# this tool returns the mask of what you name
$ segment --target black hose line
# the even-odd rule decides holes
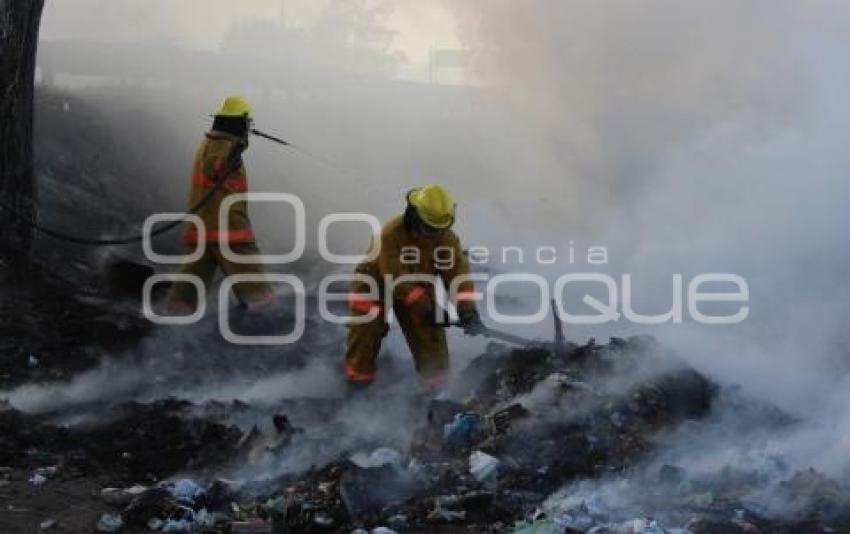
[[[45,227],[23,214],[0,198],[0,208],[10,213],[15,217],[40,233],[56,239],[75,244],[94,247],[124,245],[142,242],[146,237],[141,234],[123,238],[103,239],[93,239],[76,236],[54,229]],[[240,142],[236,142],[233,147],[228,157],[229,164],[223,173],[217,176],[214,185],[200,200],[178,219],[150,232],[150,238],[158,236],[170,231],[184,222],[186,216],[195,214],[206,205],[216,192],[220,190],[227,177],[241,166],[241,155],[247,146]],[[249,133],[286,147],[311,159],[333,170],[343,176],[352,176],[352,174],[331,160],[311,152],[304,148],[274,136],[252,128]]]
[[[86,238],[73,235],[54,229],[46,227],[26,216],[0,198],[0,207],[10,213],[15,217],[42,234],[67,242],[87,246],[111,246],[131,244],[140,242],[145,239],[145,235],[139,234],[123,238],[101,239]],[[221,188],[229,175],[238,169],[241,165],[241,155],[245,147],[242,143],[235,143],[228,157],[228,166],[216,176],[214,186],[205,193],[203,197],[180,218],[166,224],[157,229],[150,232],[149,238],[161,235],[175,228],[183,223],[187,215],[195,214],[206,205]]]

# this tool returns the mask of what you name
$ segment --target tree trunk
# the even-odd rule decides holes
[[[35,217],[36,186],[33,171],[33,100],[35,65],[40,20],[43,6],[43,0],[0,0],[0,198],[6,204],[15,208],[18,213],[31,220]],[[4,209],[0,209],[0,255],[26,255],[29,251],[32,234],[30,226]]]

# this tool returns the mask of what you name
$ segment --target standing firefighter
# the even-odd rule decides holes
[[[192,169],[189,205],[193,206],[205,198],[221,179],[222,184],[197,213],[204,225],[204,232],[200,232],[194,224],[188,224],[184,233],[187,255],[195,250],[202,235],[206,242],[205,252],[199,260],[185,263],[180,270],[181,274],[196,275],[208,287],[219,267],[225,275],[248,274],[263,274],[263,265],[256,263],[235,263],[224,256],[221,246],[226,242],[235,255],[259,255],[245,200],[238,200],[231,205],[226,216],[226,227],[220,227],[220,213],[223,203],[228,197],[248,191],[246,171],[241,155],[247,147],[250,128],[252,122],[250,105],[242,98],[232,96],[225,99],[214,118],[212,130],[206,134],[196,153]],[[241,304],[251,312],[262,311],[276,303],[276,296],[266,280],[239,283],[233,286]],[[174,314],[190,314],[197,306],[196,290],[192,284],[185,282],[175,282],[169,300],[169,311]]]
[[[433,184],[408,192],[406,212],[389,220],[372,242],[367,258],[355,268],[359,279],[352,284],[349,303],[353,316],[360,318],[359,324],[351,324],[348,331],[345,370],[348,383],[353,387],[371,385],[376,375],[376,363],[382,340],[389,331],[386,306],[392,306],[415,361],[416,368],[425,387],[434,390],[443,384],[449,367],[449,358],[445,329],[436,322],[437,311],[434,280],[440,281],[450,290],[456,279],[454,297],[460,320],[468,334],[478,333],[481,323],[473,298],[474,291],[472,282],[466,278],[469,268],[458,237],[450,228],[454,224],[456,203],[444,186]],[[366,280],[374,280],[378,290],[376,295]],[[363,323],[366,315],[375,317]]]

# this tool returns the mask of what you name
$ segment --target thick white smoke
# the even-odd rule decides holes
[[[646,313],[670,310],[670,276],[715,272],[738,273],[749,282],[751,314],[743,324],[734,326],[667,325],[653,329],[664,343],[727,386],[734,384],[753,399],[771,402],[805,421],[795,432],[760,436],[722,431],[748,416],[727,413],[700,433],[683,433],[671,448],[670,457],[699,471],[728,465],[751,466],[756,455],[781,457],[793,470],[812,466],[845,481],[850,473],[846,451],[850,417],[847,394],[848,344],[846,321],[850,307],[847,278],[850,255],[846,244],[848,180],[845,136],[850,124],[850,107],[846,102],[848,45],[843,37],[850,26],[850,10],[839,2],[686,2],[538,2],[481,2],[461,9],[469,43],[484,50],[480,65],[508,103],[503,124],[514,127],[512,162],[487,174],[494,205],[504,198],[526,200],[529,190],[550,196],[546,205],[556,204],[579,220],[527,208],[504,220],[533,228],[540,243],[565,245],[559,234],[603,245],[610,249],[609,273],[631,273],[636,281],[636,307]],[[601,328],[574,328],[572,333],[601,334],[648,330],[621,322]],[[511,232],[504,229],[498,236],[509,241]]]
[[[475,53],[474,76],[484,87],[446,88],[373,78],[372,63],[318,73],[299,70],[304,64],[343,65],[344,51],[281,35],[283,27],[247,26],[233,33],[213,58],[227,70],[221,85],[182,87],[183,73],[173,71],[174,82],[161,92],[125,88],[114,93],[110,106],[133,102],[136,115],[149,112],[178,142],[165,156],[174,173],[158,177],[171,209],[180,206],[191,147],[206,126],[206,117],[223,93],[242,90],[256,101],[258,121],[346,168],[348,175],[255,141],[248,163],[255,190],[294,191],[305,198],[313,220],[326,211],[366,211],[383,218],[400,210],[404,189],[424,181],[443,180],[460,199],[459,229],[469,244],[559,247],[601,245],[610,251],[606,273],[631,273],[636,281],[635,307],[648,313],[669,310],[671,275],[729,271],[745,277],[750,287],[750,317],[739,326],[666,325],[651,330],[691,362],[725,384],[740,384],[749,395],[774,403],[815,425],[783,441],[783,452],[801,467],[812,462],[812,451],[821,451],[816,466],[835,476],[847,475],[846,436],[850,425],[846,381],[848,342],[845,325],[850,308],[847,198],[850,184],[844,175],[850,161],[843,139],[850,126],[850,108],[847,104],[850,8],[837,0],[732,2],[659,0],[637,1],[484,0],[441,4],[456,17],[459,41]],[[284,248],[288,244],[287,221],[256,208],[264,243]],[[571,338],[648,331],[621,321],[598,328],[570,327]],[[552,279],[566,270],[589,270],[580,253],[577,265],[525,265],[522,270],[539,272]],[[366,235],[354,231],[338,239],[346,253],[363,248]],[[288,88],[283,92],[257,82],[258,73]],[[138,58],[153,63],[157,59],[141,46]],[[353,76],[359,66],[371,74]],[[202,24],[187,17],[182,24]],[[253,393],[265,395],[262,384]]]

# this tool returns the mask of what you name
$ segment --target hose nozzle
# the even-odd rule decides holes
[[[292,145],[288,142],[279,138],[263,132],[259,130],[251,128],[250,132],[254,135],[266,139],[284,146],[290,146]]]

